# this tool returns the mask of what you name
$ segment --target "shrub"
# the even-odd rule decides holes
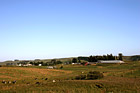
[[[83,80],[87,79],[86,78],[86,75],[80,75],[80,79]]]
[[[86,75],[78,75],[80,76],[76,76],[75,79],[78,80],[85,80],[86,79]]]
[[[76,80],[80,80],[80,76],[76,76],[75,78]]]
[[[91,80],[103,78],[103,74],[98,71],[90,71],[87,75],[87,80]]]
[[[59,68],[62,69],[64,67],[62,66]]]
[[[91,71],[86,75],[80,75],[75,77],[76,80],[93,80],[103,78],[103,74],[98,71]]]

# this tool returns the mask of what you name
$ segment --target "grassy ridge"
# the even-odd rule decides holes
[[[39,59],[37,60],[22,60],[14,61],[10,61],[0,62],[0,65],[6,65],[8,63],[18,63],[23,61],[24,63],[24,61],[33,62],[38,62],[39,61],[44,63],[49,62],[51,62],[52,59]],[[126,61],[140,61],[140,55],[136,55],[132,56],[123,56],[123,60]],[[78,58],[76,57],[71,57],[69,58],[56,58],[55,57],[56,61],[67,62],[71,62],[73,58]],[[81,60],[81,62],[85,62],[85,60]]]
[[[26,62],[27,61],[28,63],[33,62],[39,62],[39,61],[44,63],[48,62],[52,62],[50,61],[54,59],[37,59],[39,60],[23,60],[13,61],[11,60],[3,62],[0,62],[0,65],[6,65],[8,63],[13,63]],[[73,58],[77,58],[75,57],[72,57],[68,58],[57,58],[54,60],[64,62],[68,62],[72,61]]]

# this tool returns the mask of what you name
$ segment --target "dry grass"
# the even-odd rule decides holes
[[[71,71],[58,70],[52,69],[46,69],[32,68],[18,67],[1,67],[0,70],[0,78],[9,78],[7,79],[14,78],[15,79],[17,77],[24,77],[22,78],[27,77],[35,77],[39,75],[40,77],[40,75],[45,76],[52,77],[53,76],[57,76],[65,74],[69,74],[73,72]]]
[[[130,63],[121,65],[115,64],[117,65],[111,64],[113,65],[104,65],[100,64],[98,67],[98,65],[92,66],[72,65],[68,65],[64,66],[63,70],[57,69],[47,69],[28,67],[0,67],[0,81],[5,80],[7,81],[11,81],[15,80],[18,82],[15,84],[3,84],[0,82],[0,93],[8,92],[13,92],[32,93],[79,93],[100,93],[111,92],[116,93],[120,92],[133,93],[131,92],[137,93],[135,92],[139,93],[140,91],[140,82],[139,71],[140,63],[138,62],[136,63]],[[99,80],[70,80],[71,77],[75,77],[77,75],[81,74],[81,72],[87,73],[87,72],[91,70],[94,70],[102,72],[104,72],[104,78]],[[52,81],[54,78],[56,81],[54,84]],[[40,84],[36,84],[36,82],[40,82]],[[43,80],[46,78],[48,78],[48,80]],[[101,88],[97,86],[98,85],[102,86],[101,87]],[[37,80],[34,79],[37,78]]]

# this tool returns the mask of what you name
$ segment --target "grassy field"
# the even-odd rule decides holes
[[[0,67],[0,93],[27,93],[54,93],[107,93],[135,93],[140,93],[140,62],[136,61],[132,62],[127,62],[124,64],[101,64],[85,66],[79,65],[66,65],[62,66],[65,68],[61,69],[46,69],[46,67],[45,66],[41,67]],[[103,73],[104,74],[104,78],[96,80],[71,80],[76,77],[75,76],[83,74],[87,74],[90,71],[99,71]],[[16,84],[10,83],[3,84],[1,80],[5,80],[6,82],[11,81],[17,81]],[[54,79],[57,82],[53,82]],[[48,78],[48,80],[44,79]]]

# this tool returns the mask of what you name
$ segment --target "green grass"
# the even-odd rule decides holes
[[[20,93],[66,93],[103,93],[107,92],[120,93],[139,93],[140,91],[140,62],[136,61],[134,62],[127,62],[124,64],[101,64],[84,66],[80,65],[63,65],[64,69],[59,69],[60,65],[59,64],[57,69],[46,69],[46,66],[38,67],[39,66],[31,67],[0,67],[0,93],[11,93],[15,92]],[[99,71],[103,73],[104,74],[104,78],[96,80],[71,80],[76,77],[75,76],[88,73],[90,71]],[[15,84],[2,84],[1,82],[2,80],[11,81],[15,80],[18,82]],[[54,84],[52,81],[54,78],[56,81]],[[36,84],[36,82],[40,82],[40,85]],[[43,79],[48,78],[48,81]],[[98,87],[99,84],[102,87]],[[34,79],[37,78],[37,80]]]

